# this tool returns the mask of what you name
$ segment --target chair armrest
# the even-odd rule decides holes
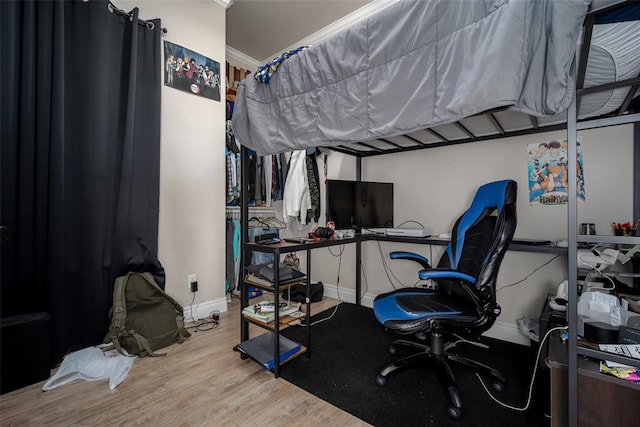
[[[415,253],[400,251],[396,251],[389,254],[391,259],[403,259],[412,261],[416,262],[422,266],[424,270],[431,269],[431,267],[427,258],[421,255]]]
[[[465,273],[456,270],[450,269],[427,269],[419,272],[418,274],[419,278],[423,280],[432,279],[439,279],[462,280],[474,286],[476,282],[476,278]]]

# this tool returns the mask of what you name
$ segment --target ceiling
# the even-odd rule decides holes
[[[295,45],[304,38],[320,30],[371,2],[371,0],[233,0],[226,13],[226,45],[254,59],[260,63],[267,62],[284,50]]]

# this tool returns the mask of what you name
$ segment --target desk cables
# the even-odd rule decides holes
[[[549,330],[545,335],[540,343],[536,357],[534,363],[534,368],[529,388],[528,395],[526,403],[524,407],[517,407],[509,405],[499,400],[493,396],[478,373],[475,373],[481,384],[491,399],[502,406],[516,411],[526,411],[529,407],[531,402],[533,386],[535,381],[535,376],[538,368],[540,356],[545,343],[548,338],[552,332],[560,330],[568,330],[567,325],[562,327],[556,327]]]

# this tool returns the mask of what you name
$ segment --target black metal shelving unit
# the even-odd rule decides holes
[[[568,159],[576,158],[578,131],[634,123],[635,142],[634,147],[634,159],[639,155],[638,141],[640,114],[629,114],[627,108],[640,84],[639,78],[584,88],[584,79],[589,55],[591,34],[599,15],[617,11],[620,7],[630,6],[632,2],[627,2],[589,13],[585,20],[581,53],[576,51],[576,85],[572,102],[568,110],[567,121]],[[567,321],[569,329],[569,336],[566,349],[567,355],[568,387],[567,398],[568,426],[575,427],[579,425],[578,401],[580,394],[578,387],[578,376],[583,357],[598,360],[608,360],[633,366],[640,367],[640,360],[620,356],[607,352],[584,347],[578,345],[578,316],[577,312],[578,294],[578,270],[577,253],[579,244],[597,244],[606,243],[639,245],[640,237],[608,236],[604,235],[588,236],[578,234],[577,166],[575,162],[568,162],[568,262],[568,277],[569,283],[567,313]],[[629,91],[627,98],[618,111],[608,117],[579,121],[580,98],[587,94],[611,89],[618,87],[627,87]],[[638,189],[638,172],[636,163],[634,194],[629,197],[637,197]],[[637,208],[639,200],[634,201],[634,216],[640,214]]]

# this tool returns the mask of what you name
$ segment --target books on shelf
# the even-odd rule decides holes
[[[270,331],[254,338],[244,341],[238,345],[237,349],[260,364],[265,368],[271,371],[275,366],[275,356],[274,351],[276,335]],[[283,336],[279,336],[279,364],[298,353],[301,349],[300,343],[295,342]]]
[[[242,311],[243,315],[252,319],[265,323],[273,322],[275,319],[275,307],[273,301],[264,301],[247,306]],[[280,302],[279,316],[282,317],[298,311],[302,305],[299,303],[292,304],[285,302]]]

